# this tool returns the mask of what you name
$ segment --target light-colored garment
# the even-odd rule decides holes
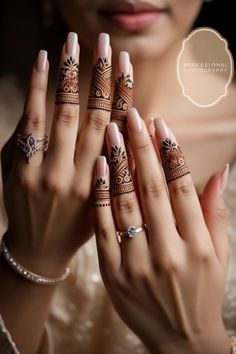
[[[99,273],[95,240],[93,238],[82,248],[74,258],[72,264],[72,271],[69,277],[58,289],[52,304],[51,312],[48,323],[49,328],[47,331],[48,335],[44,337],[41,354],[113,354],[141,354],[148,353],[139,340],[126,326],[119,318],[114,309],[106,293]],[[224,319],[229,335],[236,335],[236,163],[231,169],[229,181],[225,194],[225,198],[228,210],[229,220],[229,235],[232,253],[229,270],[227,283],[225,291],[224,315]],[[0,353],[4,354],[16,354],[17,352],[12,345],[10,338],[2,324],[0,328],[0,338],[4,334],[6,350]]]

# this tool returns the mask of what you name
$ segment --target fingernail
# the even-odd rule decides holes
[[[75,57],[77,56],[78,44],[78,36],[77,34],[73,32],[69,32],[68,35],[65,47],[65,50],[67,54],[73,56],[71,57]]]
[[[99,156],[97,159],[96,167],[96,171],[97,177],[101,177],[106,176],[106,166],[107,168],[106,157],[104,156]]]
[[[47,51],[44,50],[40,50],[38,54],[38,56],[36,62],[36,70],[40,72],[44,72],[46,70],[47,60],[47,53],[48,55]]]
[[[223,194],[227,185],[229,174],[229,164],[226,164],[224,171],[221,174],[219,184],[219,189],[221,194]]]
[[[128,111],[127,116],[128,128],[131,130],[129,131],[135,132],[133,133],[140,132],[142,129],[142,122],[141,118],[138,113],[136,109],[135,108],[130,108]]]
[[[104,33],[100,33],[98,37],[97,49],[97,53],[98,57],[107,57],[109,56],[110,46],[110,38],[108,34]]]
[[[120,145],[121,141],[121,138],[119,130],[117,124],[112,122],[108,124],[107,129],[108,138],[111,145]]]
[[[119,55],[118,62],[118,70],[119,72],[125,74],[123,75],[128,75],[130,71],[130,57],[128,52],[122,51],[121,51]]]
[[[154,121],[155,128],[157,135],[159,139],[159,140],[164,141],[169,138],[169,132],[168,128],[163,119],[159,118],[156,118]]]

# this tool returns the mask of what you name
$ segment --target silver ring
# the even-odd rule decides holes
[[[142,225],[144,226],[138,227],[132,225],[127,228],[127,230],[121,231],[117,231],[117,234],[119,242],[121,242],[121,238],[124,237],[132,238],[136,236],[136,234],[142,231],[147,228],[147,225],[145,224]]]
[[[33,134],[25,135],[18,133],[17,134],[17,145],[21,150],[25,156],[28,160],[35,154],[40,151],[44,151],[47,149],[48,143],[48,138],[49,137],[45,136],[41,138],[37,137]]]

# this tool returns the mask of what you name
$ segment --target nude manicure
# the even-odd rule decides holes
[[[128,75],[130,71],[130,57],[128,52],[122,51],[121,51],[119,55],[118,64],[118,70],[119,72],[125,74],[123,75]]]
[[[77,58],[78,46],[78,36],[77,34],[73,32],[69,32],[66,43],[65,48],[66,53],[71,56],[75,58],[76,56]]]
[[[227,185],[228,181],[229,173],[229,164],[226,164],[225,168],[220,177],[219,186],[220,193],[223,194]]]
[[[161,141],[165,141],[166,139],[170,138],[170,136],[168,128],[163,119],[159,118],[155,118],[157,119],[154,119],[154,124],[156,132],[158,137]]]
[[[97,56],[100,57],[107,57],[109,56],[110,46],[110,38],[108,34],[104,33],[100,33],[98,37],[97,50]]]
[[[118,127],[116,123],[111,122],[111,123],[108,124],[107,129],[108,138],[111,145],[120,145],[121,141],[121,138],[120,133]]]
[[[40,72],[44,72],[46,70],[47,60],[47,55],[48,55],[47,51],[44,50],[40,50],[38,54],[37,60],[36,63],[36,70]]]
[[[135,108],[131,108],[128,110],[127,117],[128,127],[130,131],[136,133],[136,132],[140,132],[142,129],[142,122],[141,118],[138,113],[136,109]]]
[[[96,171],[97,177],[102,177],[106,176],[106,171],[107,167],[106,158],[105,156],[99,156],[97,159],[96,167]]]

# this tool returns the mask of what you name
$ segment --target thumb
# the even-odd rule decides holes
[[[200,199],[202,210],[205,220],[207,226],[215,249],[216,255],[226,272],[228,267],[229,253],[229,244],[227,234],[227,218],[226,211],[223,194],[227,184],[229,172],[229,165],[227,164],[224,170],[213,175],[208,182]]]

